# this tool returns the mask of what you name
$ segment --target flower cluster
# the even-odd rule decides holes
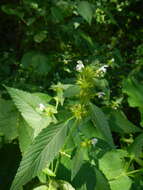
[[[85,106],[81,104],[76,104],[72,106],[71,109],[72,112],[74,116],[77,120],[81,120],[87,113]]]

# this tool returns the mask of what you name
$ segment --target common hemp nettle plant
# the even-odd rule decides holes
[[[142,4],[141,0],[40,0],[0,0],[0,7],[0,88],[0,190],[124,190],[143,190],[143,176],[142,172],[143,164],[143,84],[143,45]]]
[[[11,187],[11,190],[22,190],[26,184],[29,184],[32,179],[35,180],[35,185],[30,189],[37,190],[54,190],[58,189],[65,190],[83,189],[92,190],[101,189],[114,190],[123,189],[130,190],[137,176],[143,169],[136,169],[134,163],[136,162],[142,166],[141,156],[136,149],[136,143],[142,138],[142,134],[134,141],[131,135],[127,139],[124,134],[134,134],[141,130],[130,122],[121,111],[110,105],[109,87],[107,82],[104,78],[108,69],[108,65],[98,64],[84,65],[83,61],[78,61],[76,68],[77,72],[77,76],[75,84],[63,84],[59,82],[51,87],[55,94],[51,96],[42,92],[32,93],[9,87],[5,87],[13,101],[6,100],[2,100],[4,105],[10,105],[14,111],[12,116],[17,127],[11,126],[15,134],[13,138],[17,137],[22,155],[22,159]],[[116,139],[113,138],[112,132],[118,132],[122,137],[122,142],[125,148],[121,149],[115,144]],[[127,89],[125,84],[125,91]],[[125,128],[122,127],[126,124]]]

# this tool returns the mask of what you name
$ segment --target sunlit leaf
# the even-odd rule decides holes
[[[111,190],[120,190],[124,189],[129,190],[132,184],[132,181],[127,175],[125,167],[125,161],[124,157],[127,156],[127,152],[122,150],[112,150],[112,151],[105,153],[103,157],[100,159],[99,160],[99,168],[103,173],[109,181],[110,186]]]
[[[49,125],[50,121],[50,118],[45,115],[44,115],[37,111],[37,108],[38,110],[40,104],[42,104],[46,106],[46,101],[42,98],[40,98],[40,97],[24,91],[12,88],[8,88],[7,86],[7,89],[13,100],[16,106],[20,112],[23,117],[29,125],[30,126],[34,129],[34,137],[44,128]]]

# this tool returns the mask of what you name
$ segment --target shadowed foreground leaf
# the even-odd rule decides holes
[[[26,153],[25,153],[21,162],[15,178],[11,187],[11,190],[17,190],[19,189],[25,184],[37,175],[46,165],[52,161],[58,153],[63,144],[64,144],[67,133],[67,127],[69,122],[66,122],[62,123],[54,125],[50,125],[46,128],[42,130],[40,134],[36,137],[33,143],[29,148]]]
[[[113,148],[114,148],[114,144],[112,136],[109,125],[107,119],[105,115],[102,111],[101,109],[96,106],[92,104],[90,104],[91,117],[94,125],[99,131],[102,135],[104,140]]]

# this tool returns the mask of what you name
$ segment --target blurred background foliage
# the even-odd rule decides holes
[[[140,126],[141,116],[139,112],[143,109],[139,107],[139,103],[133,103],[136,97],[135,91],[142,92],[143,78],[143,26],[142,22],[143,16],[142,12],[143,8],[143,4],[141,0],[90,0],[86,1],[74,0],[0,0],[0,81],[0,98],[9,99],[3,85],[19,88],[31,92],[46,92],[53,93],[49,87],[58,82],[74,84],[77,73],[76,69],[77,61],[82,61],[85,66],[92,65],[99,67],[104,65],[108,66],[108,71],[100,82],[99,89],[105,93],[106,97],[100,98],[94,101],[98,105],[109,108],[120,108],[126,115],[128,119],[136,125]],[[1,139],[2,154],[12,154],[10,153],[5,153],[5,147],[19,155],[14,141],[7,145],[8,141],[3,142],[2,136]],[[6,175],[0,170],[0,188],[5,190],[13,179],[13,173],[12,171],[3,187],[1,181]],[[7,165],[5,158],[1,157],[1,169]],[[131,101],[127,101],[127,94],[132,96]],[[105,109],[111,118],[116,116],[110,115],[110,111]],[[13,165],[17,166],[17,159]],[[118,141],[119,136],[114,140]],[[129,79],[124,83],[127,77]],[[123,86],[125,94],[123,94]],[[117,118],[121,116],[117,114]],[[137,85],[140,81],[140,86]],[[7,173],[12,169],[10,168]]]

